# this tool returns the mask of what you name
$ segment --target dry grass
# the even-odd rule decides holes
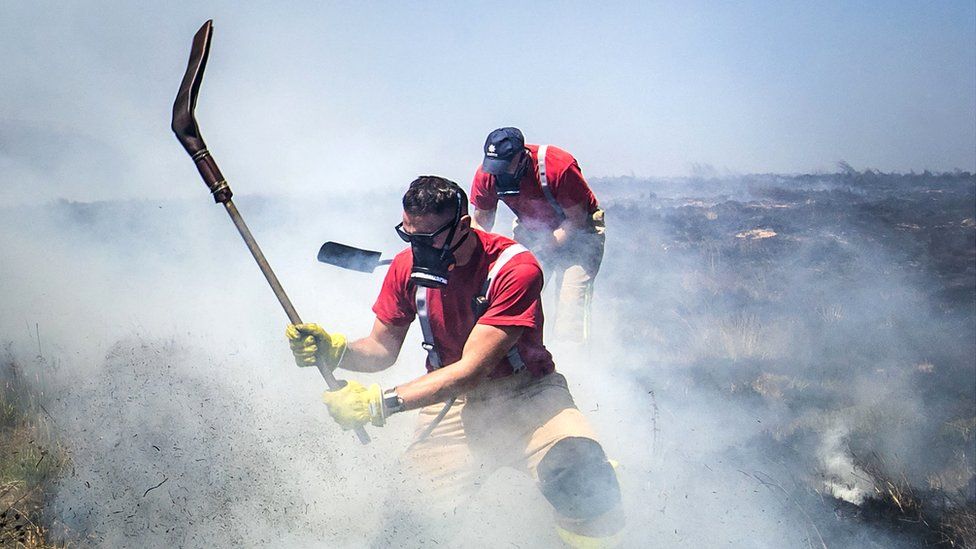
[[[46,537],[46,529],[40,519],[45,499],[53,483],[68,461],[67,453],[58,440],[53,419],[45,410],[36,386],[24,377],[23,369],[10,357],[9,353],[0,364],[0,474],[0,546],[40,548],[53,546]],[[44,366],[43,359],[38,358],[39,366]]]
[[[943,518],[940,524],[948,534],[951,546],[965,548],[969,548],[976,547],[976,512],[971,506],[967,508],[949,511]]]
[[[41,509],[39,498],[35,495],[36,491],[27,490],[25,482],[11,482],[0,485],[0,546],[48,547],[44,535],[45,529],[35,521]]]
[[[763,322],[757,315],[745,313],[736,313],[716,318],[675,316],[681,323],[681,344],[674,349],[675,356],[686,362],[690,356],[694,359],[726,359],[735,362],[746,360],[763,360],[778,356],[782,353],[791,335],[791,325]]]
[[[928,546],[970,548],[976,547],[976,504],[969,502],[956,490],[947,490],[940,485],[928,490],[917,489],[904,475],[897,476],[890,473],[883,459],[875,453],[865,457],[854,456],[858,467],[875,483],[875,495],[861,506],[862,510],[877,519],[887,520],[920,533]]]
[[[750,314],[738,314],[722,320],[718,325],[720,346],[725,355],[733,361],[752,358],[766,358],[768,354],[766,328],[756,315]]]
[[[802,391],[811,386],[810,382],[793,377],[763,372],[751,383],[751,389],[761,396],[773,399],[781,399],[791,393],[798,391]]]
[[[918,465],[912,466],[900,456],[891,454],[883,455],[871,449],[879,445],[873,440],[890,430],[882,425],[886,421],[897,421],[890,410],[866,409],[854,406],[827,411],[810,410],[799,418],[769,431],[774,440],[791,444],[796,441],[814,438],[820,442],[816,480],[822,485],[817,492],[830,499],[838,515],[899,532],[927,547],[976,547],[976,503],[970,498],[974,474],[970,452],[976,435],[976,417],[966,417],[946,422],[932,438],[930,470],[921,477]],[[767,398],[788,400],[794,395],[809,389],[807,385],[789,377],[763,373],[753,382],[752,390]],[[850,443],[857,440],[858,451]],[[912,469],[916,476],[909,479]]]

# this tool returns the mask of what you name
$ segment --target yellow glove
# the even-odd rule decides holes
[[[329,334],[316,324],[311,323],[297,325],[291,324],[286,328],[286,335],[296,362],[299,367],[325,366],[332,370],[337,368],[346,350],[346,337],[339,334]]]
[[[355,381],[347,381],[343,388],[333,391],[327,391],[323,393],[322,400],[328,406],[330,414],[337,423],[345,430],[353,429],[371,423],[376,426],[383,426],[385,422],[385,416],[383,406],[383,394],[378,384],[374,384],[367,388]]]

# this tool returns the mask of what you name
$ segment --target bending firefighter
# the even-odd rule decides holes
[[[556,146],[526,144],[520,129],[508,127],[495,130],[488,135],[484,147],[484,159],[474,176],[471,188],[471,202],[474,207],[474,226],[489,231],[493,228],[498,200],[503,202],[515,213],[514,239],[529,248],[538,258],[557,293],[556,334],[561,340],[580,342],[589,338],[591,302],[594,282],[603,258],[605,238],[604,214],[573,156]]]
[[[425,374],[386,390],[349,381],[342,389],[323,394],[332,417],[346,430],[370,423],[381,427],[393,413],[419,408],[419,420],[413,444],[405,452],[409,470],[423,479],[424,499],[432,503],[465,502],[489,474],[501,467],[512,467],[530,474],[555,511],[559,535],[572,547],[612,547],[620,541],[624,521],[617,477],[588,422],[575,405],[564,377],[556,372],[551,355],[543,344],[543,319],[540,297],[543,281],[541,268],[533,255],[511,239],[472,228],[464,191],[450,180],[425,175],[413,181],[403,198],[403,216],[396,233],[411,246],[394,258],[373,308],[377,318],[368,337],[349,342],[341,335],[328,333],[314,324],[291,325],[286,329],[296,361],[302,366],[324,365],[359,372],[380,372],[395,363],[412,320],[419,318],[428,354]],[[454,402],[445,412],[445,402]]]

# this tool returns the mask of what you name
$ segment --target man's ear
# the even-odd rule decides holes
[[[464,214],[460,219],[458,225],[459,229],[471,229],[472,217],[468,214]]]

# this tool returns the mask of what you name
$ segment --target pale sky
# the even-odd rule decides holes
[[[206,19],[213,18],[216,32],[196,114],[205,139],[236,193],[324,193],[354,189],[400,189],[419,173],[436,173],[469,185],[486,134],[496,126],[520,126],[529,141],[556,144],[575,154],[587,176],[682,176],[705,164],[719,173],[834,171],[837,161],[885,171],[976,169],[976,4],[972,2],[329,2],[219,3],[0,2],[0,204],[66,199],[193,197],[206,192],[187,156],[169,130],[172,102],[184,71],[193,34]]]

